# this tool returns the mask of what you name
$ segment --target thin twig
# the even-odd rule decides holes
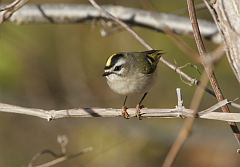
[[[173,11],[173,13],[178,14],[184,14],[188,12],[188,11],[187,7],[183,7],[185,8],[181,8],[175,11]],[[201,10],[206,9],[206,7],[204,3],[199,3],[195,5],[195,9],[197,10]]]
[[[190,107],[193,111],[193,114],[196,116],[192,118],[187,118],[179,133],[175,141],[171,147],[163,163],[162,167],[171,167],[175,159],[183,145],[191,133],[193,124],[198,112],[198,108],[200,104],[201,100],[203,96],[204,91],[198,87],[197,88],[192,99],[192,101]],[[204,72],[201,77],[201,85],[202,87],[206,87],[208,82],[208,78],[207,77],[206,72]]]
[[[179,49],[185,53],[185,55],[189,55],[187,56],[189,57],[194,61],[198,63],[200,62],[199,58],[194,55],[198,54],[198,52],[197,52],[192,48],[181,38],[173,32],[170,28],[166,28],[166,30],[164,31],[167,35],[174,43]]]
[[[61,149],[61,153],[55,153],[54,151],[47,149],[41,151],[35,155],[33,157],[30,162],[29,161],[28,167],[49,167],[70,159],[75,158],[90,151],[92,151],[92,147],[88,147],[81,150],[77,153],[72,154],[68,155],[66,155],[66,146],[68,142],[68,140],[66,136],[64,135],[60,135],[57,137],[57,141],[60,145]],[[55,158],[55,159],[52,160],[47,162],[40,165],[33,165],[40,156],[47,154],[48,154]]]
[[[40,157],[43,155],[49,154],[50,155],[55,158],[58,158],[64,155],[60,155],[56,153],[51,150],[47,149],[44,149],[46,150],[43,150],[34,155],[30,161],[28,165],[28,167],[33,167],[33,163]]]
[[[77,153],[72,154],[68,155],[61,156],[55,159],[40,165],[32,166],[35,167],[49,167],[65,161],[70,160],[86,153],[92,151],[92,147],[88,147],[83,149]]]
[[[185,142],[191,133],[194,121],[195,118],[188,118],[185,122],[181,130],[178,135],[178,136],[167,155],[162,166],[163,167],[171,167],[177,155]],[[195,38],[195,39],[200,51],[198,52],[201,54],[202,62],[206,70],[202,76],[201,83],[203,87],[206,87],[208,82],[208,78],[212,79],[209,77],[209,73],[211,74],[213,73],[212,68],[213,62],[214,64],[215,59],[211,59],[212,60],[207,62],[207,65],[205,59],[208,57],[203,55],[207,53],[206,52],[203,42],[201,38],[200,31],[194,30],[194,33],[198,33],[193,35],[197,36]],[[197,114],[197,109],[199,106],[204,93],[203,90],[198,87],[196,90],[192,101],[190,107],[194,112],[194,114]],[[193,24],[193,29],[198,27],[196,19],[195,9],[194,6],[194,2],[190,0],[188,0],[188,6],[190,18],[192,20]],[[218,47],[213,53],[214,57],[219,57],[218,54],[223,56],[222,50],[222,46]],[[211,60],[209,59],[207,59],[207,60]]]
[[[9,4],[4,7],[0,8],[0,12],[7,10],[11,10],[20,2],[22,1],[20,0],[17,0],[13,1],[13,2]]]
[[[112,15],[107,11],[100,6],[93,0],[89,0],[90,3],[101,12],[114,21],[120,25],[124,28],[131,34],[144,46],[148,49],[154,49],[148,44],[135,32],[126,24],[122,21],[116,17]],[[182,71],[179,68],[165,60],[162,55],[162,57],[160,57],[160,61],[172,69],[177,73],[183,78],[190,82],[189,83],[189,84],[199,86],[199,81],[196,79],[192,78]],[[214,92],[211,90],[207,88],[205,88],[205,91],[211,95],[215,96],[214,95]]]
[[[12,16],[15,11],[16,11],[26,4],[29,0],[16,0],[11,3],[12,4],[7,5],[1,9],[0,10],[0,23],[1,23],[7,20]]]
[[[194,5],[194,1],[192,0],[187,0],[187,3],[189,12],[189,16],[192,24],[193,30],[194,33],[193,33],[201,59],[204,60],[204,58],[208,56],[208,54],[205,48],[201,35],[199,28],[195,10]],[[222,101],[224,98],[214,73],[211,69],[209,65],[204,62],[206,61],[202,61],[202,63],[207,74],[213,89],[215,94],[218,101]],[[240,146],[240,132],[238,127],[236,123],[234,122],[229,122],[229,124],[235,137],[237,141],[239,146]],[[227,112],[229,113],[230,111],[227,105],[226,105],[222,107],[221,108],[223,112]]]
[[[95,1],[96,0],[89,0],[90,3],[97,9],[105,15],[120,25],[124,28],[130,33],[134,36],[135,40],[136,39],[144,46],[149,50],[154,49],[148,44],[146,44],[148,43],[144,40],[134,31],[125,23],[105,10],[105,9],[99,6]]]
[[[224,44],[220,44],[214,51],[209,54],[210,56],[205,57],[203,61],[204,61],[204,65],[205,64],[208,66],[212,66],[216,64],[220,59],[221,61],[221,59],[225,54],[225,46]]]
[[[69,20],[73,22],[73,21],[78,23],[82,21],[101,18],[108,18],[108,16],[100,15],[91,9],[88,6],[82,7],[90,13],[83,13],[83,14],[76,12],[71,13],[72,10],[78,11],[82,11],[81,5],[75,6],[77,5],[71,6],[63,4],[58,6],[50,5],[41,5],[41,12],[39,7],[32,5],[25,6],[21,12],[21,10],[11,17],[11,21],[15,21],[19,23],[26,22],[37,22],[70,23]],[[173,25],[177,24],[168,24],[163,27],[163,23],[155,25],[155,23],[159,21],[157,13],[149,14],[145,11],[140,11],[127,8],[119,7],[114,7],[108,6],[108,8],[114,10],[112,11],[132,11],[130,16],[136,16],[137,20],[130,19],[125,22],[132,24],[131,20],[135,21],[135,25],[141,26],[148,28],[153,28],[160,25],[157,31],[162,31],[161,29],[168,27],[174,28]],[[178,74],[191,85],[198,85],[199,81],[196,79],[191,77],[182,71],[177,67],[166,60],[162,56],[160,59],[161,62],[173,70]],[[202,21],[203,25],[203,30],[206,31],[206,37],[208,38],[211,34],[215,34],[215,30],[211,28],[212,24]],[[145,22],[140,23],[141,20],[145,20],[147,19],[140,19],[145,15],[152,17],[155,21],[150,24]],[[182,29],[180,25],[175,28],[174,32],[181,33],[187,33],[182,31],[187,28]],[[171,22],[174,22],[174,19],[180,20],[184,22],[184,18],[178,18],[174,15]],[[214,95],[213,91],[206,88],[206,92],[212,95]],[[165,18],[172,18],[165,14],[164,16],[160,16],[161,20]],[[144,47],[150,48],[146,41]],[[144,14],[138,15],[136,14],[140,12]],[[36,15],[29,15],[29,13],[33,13]],[[136,33],[133,33],[133,34],[135,38]],[[73,14],[78,13],[77,16]],[[127,19],[122,18],[123,21]],[[132,29],[131,32],[135,32]],[[139,35],[137,38],[140,39]],[[44,10],[44,15],[42,14]],[[143,39],[139,41],[144,41]],[[208,31],[212,31],[209,33]],[[61,12],[58,11],[61,10]],[[124,13],[130,13],[126,12]]]

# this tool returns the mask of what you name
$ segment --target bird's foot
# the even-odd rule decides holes
[[[143,108],[144,108],[144,106],[139,104],[136,106],[136,114],[135,114],[138,119],[141,120],[142,120],[142,116],[140,115],[142,115],[140,110]]]
[[[125,106],[123,106],[122,109],[122,115],[125,119],[129,119],[130,117],[127,111],[128,108]]]

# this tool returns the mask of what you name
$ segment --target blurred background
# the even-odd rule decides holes
[[[117,31],[105,37],[101,36],[100,31],[104,28],[100,23],[92,22],[83,24],[65,25],[36,24],[32,25],[17,25],[8,23],[0,24],[0,102],[21,106],[46,109],[62,109],[82,107],[109,107],[118,108],[122,106],[123,97],[112,92],[101,75],[108,56],[120,51],[139,51],[146,50],[126,31]],[[65,134],[69,141],[67,148],[67,153],[74,153],[88,146],[93,146],[93,151],[55,166],[62,167],[66,166],[73,167],[80,166],[84,167],[99,166],[111,167],[134,166],[142,167],[149,166],[161,166],[170,146],[174,141],[183,123],[183,119],[145,119],[141,121],[134,119],[126,120],[122,118],[113,119],[107,118],[75,118],[56,120],[51,122],[38,118],[23,115],[0,113],[0,167],[26,166],[33,156],[38,152],[47,148],[59,152],[59,146],[56,141],[57,135]],[[236,167],[240,165],[239,155],[236,153],[237,143],[226,123],[218,121],[196,120],[194,126],[192,134],[180,152],[173,166],[186,167],[216,166],[221,167],[227,166]],[[195,87],[184,84],[178,75],[161,63],[158,68],[159,77],[157,82],[145,100],[144,105],[149,108],[173,108],[177,102],[175,90],[179,86],[182,91],[185,107],[189,107]],[[196,63],[179,49],[168,35],[136,27],[133,29],[154,48],[166,51],[165,58],[176,65],[181,66],[187,63],[195,63],[202,72],[202,66]],[[187,16],[186,0],[172,0],[168,1],[162,0],[155,1],[141,0],[130,1],[124,0],[117,1],[107,0],[100,0],[99,4],[113,4],[160,12],[164,12]],[[215,70],[217,78],[226,97],[231,100],[239,97],[240,87],[231,70],[225,55],[218,63]],[[200,109],[206,109],[217,102],[214,98],[205,94]],[[78,0],[51,0],[51,3],[74,3],[89,4],[88,1]],[[197,50],[192,36],[179,36],[195,50]],[[197,11],[200,18],[212,20],[206,9],[202,9]],[[193,68],[189,67],[183,70],[195,78],[201,77]],[[131,96],[128,102],[128,107],[134,107],[140,97]],[[209,51],[217,47],[209,41],[205,41]],[[44,156],[36,163],[41,164],[52,158]],[[50,3],[46,0],[32,0],[31,3]],[[8,3],[12,1],[2,0],[1,3]],[[197,4],[203,1],[196,1]],[[234,108],[229,108],[234,112]]]

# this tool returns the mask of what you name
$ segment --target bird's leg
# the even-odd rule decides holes
[[[148,92],[144,93],[144,94],[139,103],[137,104],[136,109],[136,116],[140,121],[142,119],[140,110],[145,107],[142,105],[142,103]]]
[[[124,102],[122,108],[122,115],[125,119],[129,119],[129,115],[127,111],[127,107],[125,106],[127,98],[127,95],[124,100]]]

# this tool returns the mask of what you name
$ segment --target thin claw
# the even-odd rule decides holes
[[[140,110],[145,107],[143,105],[139,105],[139,103],[136,107],[136,117],[140,120],[142,120],[141,111]]]
[[[130,117],[127,111],[127,107],[125,106],[123,106],[122,109],[122,115],[125,119],[129,119]]]

